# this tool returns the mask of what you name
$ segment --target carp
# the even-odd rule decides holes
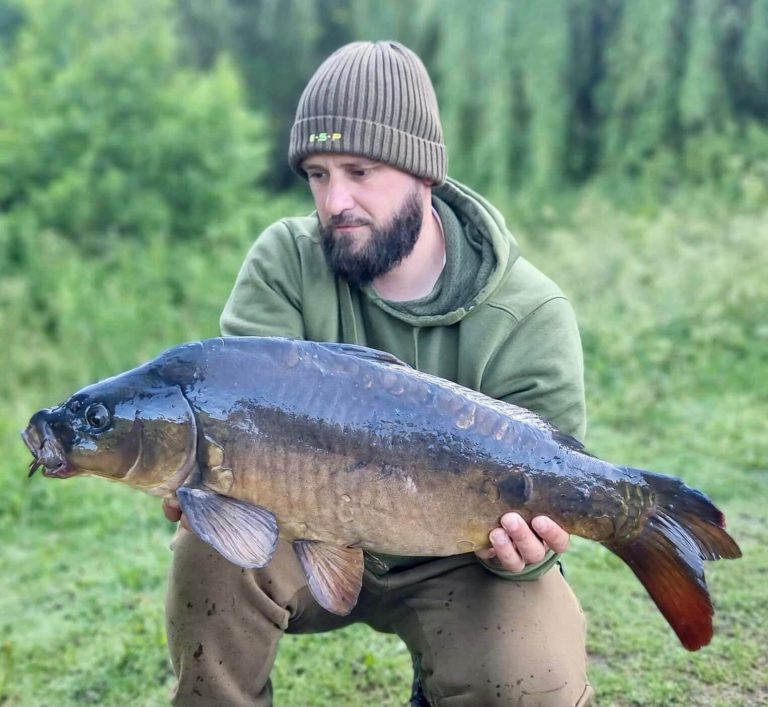
[[[391,355],[361,346],[267,337],[224,337],[179,345],[137,368],[83,388],[57,407],[37,411],[22,436],[33,455],[29,476],[39,467],[48,478],[94,475],[121,482],[158,496],[176,496],[193,531],[233,563],[250,569],[269,564],[279,536],[293,544],[314,597],[325,609],[344,616],[355,606],[361,586],[365,552],[418,556],[445,556],[470,552],[489,545],[489,534],[506,511],[517,510],[527,521],[539,514],[550,516],[568,532],[600,543],[629,564],[687,650],[697,650],[711,640],[713,609],[704,577],[703,560],[740,557],[739,546],[725,531],[724,516],[703,493],[670,476],[606,462],[587,453],[581,444],[532,412],[416,370]]]

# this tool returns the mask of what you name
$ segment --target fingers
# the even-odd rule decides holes
[[[546,544],[550,548],[558,553],[563,553],[569,548],[570,542],[570,535],[552,520],[545,516],[536,516],[531,523],[533,529]]]
[[[182,512],[178,503],[175,499],[163,498],[163,511],[167,520],[171,522],[178,522],[182,516]]]
[[[496,528],[490,534],[490,539],[497,558],[504,569],[513,572],[520,572],[525,568],[526,562],[523,558],[510,537],[508,528],[505,526],[502,528]]]
[[[183,513],[177,500],[169,498],[163,498],[163,511],[167,520],[171,522],[180,522],[182,527],[186,530],[191,532],[191,528],[188,524],[186,518]]]
[[[565,552],[569,545],[569,534],[547,516],[538,516],[533,519],[530,527],[519,513],[508,513],[501,517],[501,527],[494,529],[490,534],[491,547],[476,552],[477,556],[485,560],[496,557],[505,569],[512,572],[520,572],[528,565],[543,561],[549,548],[559,553]]]
[[[496,557],[496,551],[492,546],[487,548],[483,548],[475,551],[475,555],[479,558],[486,561]]]
[[[546,547],[542,541],[518,513],[508,513],[501,517],[502,528],[506,531],[518,554],[521,558],[524,565],[539,562],[544,559],[546,552]]]

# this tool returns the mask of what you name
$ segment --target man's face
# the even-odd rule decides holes
[[[429,194],[429,183],[388,165],[357,156],[335,155],[311,155],[301,164],[307,173],[321,224],[322,243],[327,262],[333,271],[358,286],[364,285],[389,271],[411,252],[422,228],[424,203]]]

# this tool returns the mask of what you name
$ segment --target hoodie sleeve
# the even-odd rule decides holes
[[[301,303],[301,275],[299,258],[294,240],[288,227],[284,222],[277,222],[260,235],[251,248],[241,268],[220,319],[220,326],[222,335],[279,336],[306,338]]]

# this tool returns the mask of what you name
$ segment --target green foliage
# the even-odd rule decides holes
[[[639,188],[657,203],[672,197],[689,182],[703,183],[699,165],[703,142],[714,140],[717,149],[749,160],[754,132],[768,133],[768,6],[765,0],[674,0],[656,5],[625,0],[552,0],[536,3],[484,0],[480,5],[456,0],[434,2],[351,0],[258,0],[254,2],[180,0],[181,21],[191,30],[186,41],[203,65],[228,46],[236,55],[253,106],[268,113],[272,144],[270,184],[281,189],[295,183],[285,164],[285,145],[299,95],[312,70],[332,51],[351,39],[400,40],[420,54],[433,78],[439,98],[452,175],[484,191],[506,196],[511,190],[536,198],[595,179],[606,194],[629,207],[624,191]],[[708,186],[718,188],[720,180],[707,171]],[[768,187],[760,169],[750,177]],[[726,195],[736,203],[745,195],[738,192]]]
[[[3,59],[3,51],[7,48],[12,46],[18,31],[24,20],[24,16],[19,4],[16,0],[0,0],[0,63]]]
[[[607,115],[604,138],[604,158],[609,165],[620,165],[629,170],[638,171],[655,149],[669,142],[677,126],[677,95],[681,78],[681,66],[686,48],[685,33],[676,32],[677,14],[685,13],[678,23],[683,26],[690,20],[688,4],[668,2],[655,7],[639,3],[625,3],[621,20],[614,39],[607,47],[605,60],[608,74],[605,82],[599,87],[602,112]]]
[[[145,237],[160,231],[173,237],[198,235],[211,225],[229,218],[247,197],[263,167],[266,146],[258,119],[244,108],[236,75],[228,62],[221,60],[206,75],[179,68],[176,42],[166,2],[79,2],[26,0],[27,17],[12,53],[10,68],[0,79],[0,205],[11,223],[36,228],[52,228],[79,242],[96,242],[111,234]]]
[[[325,0],[318,2],[303,0],[255,0],[246,3],[233,0],[217,0],[211,3],[199,0],[178,0],[177,10],[182,28],[189,30],[184,37],[186,51],[200,65],[207,66],[220,52],[229,51],[235,59],[245,85],[250,105],[266,116],[265,134],[270,144],[270,166],[266,182],[270,189],[284,189],[296,185],[296,177],[286,164],[288,138],[300,94],[306,82],[323,59],[339,46],[353,39],[350,23],[352,0]]]
[[[688,133],[704,129],[708,125],[716,129],[722,128],[728,119],[728,103],[726,89],[722,73],[718,71],[711,2],[707,2],[701,10],[692,18],[693,24],[690,34],[690,47],[687,60],[687,69],[681,88],[680,103],[681,123]]]
[[[765,122],[768,118],[768,73],[766,69],[768,65],[768,0],[754,0],[743,40],[743,70],[747,98],[752,104],[752,109],[755,116]]]

